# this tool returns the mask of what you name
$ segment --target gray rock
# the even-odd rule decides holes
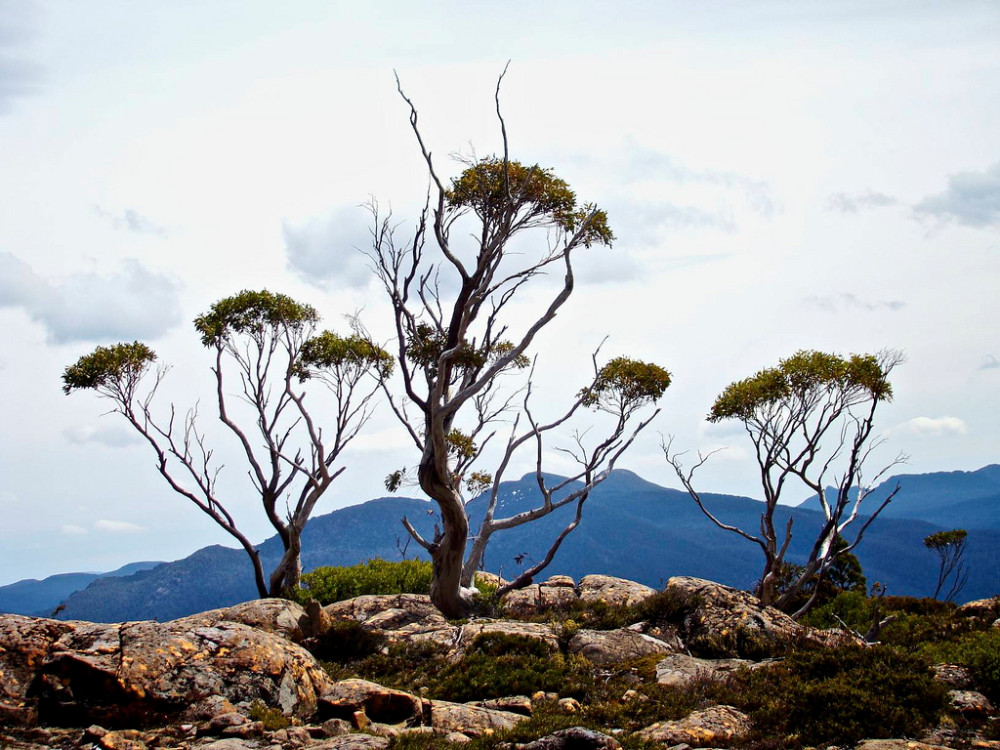
[[[581,630],[570,639],[568,646],[569,653],[580,654],[593,663],[603,665],[622,662],[653,654],[668,654],[675,650],[671,645],[645,634],[627,628],[607,631]]]
[[[755,668],[767,663],[738,659],[719,659],[715,660],[701,659],[678,653],[669,655],[656,665],[656,681],[661,684],[677,688],[685,688],[702,681],[722,681],[742,667]]]
[[[586,602],[601,601],[611,606],[632,606],[640,603],[656,593],[655,589],[632,581],[605,575],[587,575],[581,579],[578,588],[580,599]]]
[[[461,627],[458,640],[456,645],[463,650],[472,644],[479,635],[496,633],[497,634],[518,636],[539,641],[548,645],[554,650],[559,650],[559,640],[554,630],[548,624],[498,620],[480,620]]]
[[[573,727],[558,731],[529,743],[519,745],[517,750],[621,750],[621,744],[615,739],[600,732],[582,727]]]
[[[975,687],[975,680],[971,670],[967,667],[961,665],[947,664],[938,664],[932,666],[935,680],[956,689],[961,690],[971,689]]]
[[[950,706],[965,716],[970,716],[984,718],[994,713],[994,707],[987,697],[981,693],[973,690],[950,690],[948,694]]]
[[[522,721],[526,720],[526,716],[504,711],[500,711],[474,706],[434,700],[430,702],[431,727],[449,732],[459,732],[471,737],[477,737],[497,731],[511,729]]]
[[[279,635],[295,643],[301,643],[305,636],[302,626],[307,614],[301,605],[288,600],[271,598],[249,601],[226,608],[216,609],[174,620],[173,623],[186,627],[203,626],[212,626],[222,622],[234,622],[243,624],[268,633]]]
[[[738,743],[748,735],[751,726],[749,717],[733,707],[724,705],[717,705],[692,713],[683,720],[659,722],[636,733],[637,737],[644,740],[663,743],[666,747],[683,743],[693,748],[726,748]]]
[[[346,679],[334,684],[319,697],[317,714],[321,720],[329,718],[350,719],[356,711],[363,711],[371,721],[387,724],[395,724],[410,721],[419,722],[422,715],[422,706],[421,699],[409,693],[384,687],[376,683],[358,679]]]

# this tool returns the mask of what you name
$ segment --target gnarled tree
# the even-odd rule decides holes
[[[527,354],[537,334],[553,319],[574,291],[573,254],[589,246],[610,246],[613,237],[605,212],[591,204],[579,204],[572,189],[549,170],[509,159],[506,128],[499,108],[499,80],[495,97],[504,153],[467,162],[461,174],[446,184],[439,175],[419,130],[417,110],[399,87],[410,111],[410,120],[430,176],[431,192],[409,240],[397,244],[391,217],[381,215],[373,203],[374,230],[370,259],[392,305],[402,397],[385,388],[391,404],[420,453],[416,481],[440,509],[441,523],[432,540],[423,539],[408,522],[407,528],[433,561],[432,602],[448,616],[463,616],[471,603],[473,577],[491,533],[537,519],[575,502],[576,515],[541,562],[518,579],[522,586],[551,559],[562,540],[578,524],[585,500],[652,417],[639,422],[636,411],[658,399],[669,384],[669,373],[656,366],[621,357],[599,367],[595,355],[593,375],[558,418],[544,422],[537,419],[530,405],[533,368]],[[552,485],[541,469],[545,440],[585,407],[611,413],[606,436],[600,440],[576,431],[567,452],[579,465],[575,475]],[[495,518],[499,483],[517,451],[530,451],[543,501],[537,509],[509,518]],[[515,330],[509,312],[519,293],[546,271],[562,273],[562,281],[526,324]],[[470,533],[466,494],[491,491],[488,511],[467,559],[466,554]],[[510,425],[510,436],[494,473],[476,469],[485,447],[503,421]],[[503,384],[519,372],[527,372],[518,389]],[[459,226],[472,235],[453,242],[452,231]],[[399,484],[399,472],[386,480],[390,490]]]
[[[87,389],[106,397],[153,449],[158,471],[173,490],[192,502],[239,542],[251,560],[256,587],[263,598],[298,587],[301,574],[301,534],[318,501],[345,468],[334,463],[369,418],[378,382],[393,370],[392,357],[360,335],[341,336],[330,331],[316,332],[320,316],[313,307],[265,290],[243,292],[219,301],[194,321],[203,345],[214,351],[215,400],[220,420],[235,437],[248,463],[248,474],[267,517],[283,543],[283,557],[267,578],[256,546],[240,531],[221,494],[213,452],[198,424],[197,406],[179,419],[173,405],[155,417],[153,401],[169,367],[154,367],[156,353],[140,341],[97,348],[64,370],[64,392]],[[330,417],[320,420],[306,403],[306,385],[320,383],[332,395]]]
[[[900,490],[898,486],[873,507],[863,504],[871,489],[890,468],[906,460],[902,453],[866,482],[863,476],[864,467],[879,440],[870,441],[877,407],[893,397],[888,375],[903,360],[899,352],[885,351],[875,355],[853,355],[847,358],[815,351],[802,351],[751,377],[732,383],[718,396],[707,419],[711,422],[733,419],[741,423],[754,446],[764,498],[759,532],[755,533],[724,522],[707,507],[693,485],[693,475],[711,456],[700,454],[692,469],[686,470],[668,441],[662,448],[688,493],[713,523],[760,546],[766,560],[755,593],[764,603],[787,609],[809,582],[815,583],[812,596],[793,613],[798,617],[812,606],[821,581],[839,557],[854,552],[867,529]],[[787,496],[790,482],[813,492],[824,517],[804,564],[795,569],[797,576],[779,589],[778,584],[792,535],[793,519],[790,515],[783,532],[776,529],[774,516],[781,496]]]

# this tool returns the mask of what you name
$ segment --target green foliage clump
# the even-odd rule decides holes
[[[530,695],[538,691],[556,692],[563,696],[582,697],[594,682],[589,663],[581,657],[561,654],[551,646],[536,639],[516,635],[487,633],[477,637],[460,660],[442,671],[435,684],[427,686],[432,695],[451,701],[460,702],[516,695]]]
[[[750,714],[756,736],[787,748],[833,744],[852,744],[864,738],[913,737],[935,723],[945,707],[947,688],[934,680],[925,659],[889,646],[874,646],[866,648],[854,647],[816,651],[799,651],[772,667],[751,671],[745,670],[736,679],[735,692],[739,706]]]
[[[212,305],[209,311],[197,317],[194,322],[195,328],[201,335],[202,344],[206,346],[221,346],[228,342],[235,333],[248,335],[256,340],[268,332],[273,333],[280,330],[301,331],[319,321],[319,314],[312,306],[298,302],[288,296],[266,290],[258,291],[243,290],[239,293],[220,300]]]
[[[326,633],[312,639],[307,645],[315,657],[324,661],[344,663],[367,657],[379,652],[385,644],[385,638],[382,634],[363,627],[361,623],[351,620],[334,622]]]
[[[331,370],[338,371],[371,369],[381,377],[387,377],[393,372],[394,360],[387,351],[358,335],[342,336],[330,331],[323,331],[305,342],[302,347],[300,362],[296,362],[295,373],[302,382],[315,374],[317,370]]]
[[[294,599],[303,605],[313,598],[324,605],[363,595],[420,594],[429,594],[432,571],[431,562],[417,560],[389,561],[375,558],[359,565],[343,567],[322,567],[302,576],[302,588],[293,593]]]
[[[944,663],[959,664],[970,668],[980,689],[993,701],[1000,701],[1000,630],[993,628],[985,631],[968,633],[955,642],[947,643],[928,643],[921,649],[921,653],[935,663]]]
[[[592,385],[580,392],[583,405],[615,414],[630,411],[658,400],[669,386],[671,382],[670,372],[657,365],[623,357],[616,357],[603,366],[598,373]]]
[[[803,350],[780,362],[778,368],[767,368],[748,378],[730,384],[716,400],[707,420],[713,423],[730,417],[751,422],[760,411],[782,404],[808,400],[811,394],[839,392],[852,399],[861,396],[879,401],[891,401],[892,392],[887,373],[875,355],[852,355],[848,358],[816,351]]]
[[[516,161],[508,161],[494,156],[481,159],[465,169],[459,177],[454,179],[445,196],[451,208],[471,208],[485,224],[503,227],[513,224],[524,226],[552,225],[567,233],[582,232],[582,243],[588,247],[595,243],[610,246],[614,239],[605,212],[589,204],[578,207],[575,194],[564,180],[554,176],[551,170],[536,165],[526,166]]]
[[[73,390],[88,389],[106,392],[110,390],[124,396],[130,396],[139,380],[156,358],[155,352],[143,343],[136,341],[131,343],[121,343],[106,347],[100,345],[90,354],[80,357],[76,363],[65,368],[63,375],[63,390],[68,396]]]
[[[264,702],[258,699],[252,702],[249,708],[248,715],[251,721],[262,721],[265,731],[275,731],[287,728],[291,722],[278,707],[267,706]]]

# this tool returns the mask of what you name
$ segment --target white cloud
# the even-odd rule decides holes
[[[26,264],[11,253],[0,253],[0,307],[20,307],[33,319],[45,327],[50,342],[97,341],[156,338],[180,322],[179,283],[170,277],[150,271],[136,260],[126,260],[120,273],[108,275],[92,273],[77,273],[58,279],[44,279]]]
[[[10,48],[15,47],[34,36],[36,19],[39,15],[39,8],[36,3],[26,0],[8,8],[0,7],[0,21],[0,115],[10,112],[13,108],[13,103],[19,98],[37,93],[42,80],[42,68],[35,63],[11,54]]]
[[[167,238],[167,230],[131,208],[127,208],[120,213],[109,211],[99,206],[94,206],[94,213],[104,219],[108,220],[115,229],[122,230],[122,229],[139,234],[144,234],[162,238]]]
[[[369,258],[363,253],[371,244],[371,216],[362,206],[341,207],[324,217],[315,217],[295,223],[285,220],[282,225],[288,267],[303,280],[322,289],[366,287],[373,278]]]
[[[138,434],[123,424],[114,424],[107,422],[103,422],[97,426],[81,425],[70,427],[63,431],[64,436],[71,442],[77,444],[96,443],[111,447],[125,447],[142,443],[142,439]]]
[[[896,205],[898,201],[894,197],[868,189],[864,192],[852,195],[844,192],[836,193],[829,196],[827,202],[827,209],[843,213],[857,214],[864,210],[868,210]]]
[[[994,354],[986,354],[979,369],[982,370],[996,369],[1000,368],[1000,360]]]
[[[107,520],[103,519],[94,522],[93,526],[96,531],[111,533],[122,533],[129,534],[144,531],[145,527],[130,522]]]
[[[918,437],[936,437],[967,434],[967,427],[964,421],[957,417],[943,416],[938,418],[922,417],[916,417],[893,427],[886,431],[886,435],[903,433]]]
[[[842,293],[835,295],[812,296],[802,300],[806,305],[817,308],[826,312],[835,313],[850,310],[859,310],[871,312],[882,310],[898,311],[907,306],[905,302],[898,300],[878,300],[874,301],[862,299],[851,293]]]
[[[60,527],[60,531],[62,534],[76,536],[84,535],[88,534],[88,530],[86,528],[72,524],[65,524]]]
[[[953,221],[966,226],[981,228],[992,226],[1000,226],[1000,161],[981,172],[962,172],[949,176],[948,187],[944,192],[925,198],[913,208],[916,217],[927,216],[934,217],[944,221]]]

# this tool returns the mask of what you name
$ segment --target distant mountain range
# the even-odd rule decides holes
[[[628,471],[617,470],[591,494],[580,527],[569,536],[544,575],[606,573],[658,586],[674,575],[696,575],[745,589],[758,577],[762,563],[758,547],[712,525],[685,492],[655,485]],[[977,471],[894,476],[874,490],[873,501],[900,483],[901,493],[868,531],[858,553],[869,582],[883,581],[891,594],[930,596],[936,583],[937,558],[923,547],[922,538],[941,529],[965,528],[969,533],[967,557],[971,574],[960,599],[968,600],[1000,594],[1000,466],[991,465]],[[0,610],[47,615],[65,599],[59,618],[105,621],[173,618],[254,598],[256,593],[244,551],[212,545],[171,564],[136,563],[143,569],[107,574],[72,574],[0,587]],[[306,570],[322,565],[350,565],[375,557],[399,560],[407,536],[399,521],[405,514],[423,535],[432,534],[437,507],[425,500],[393,497],[373,500],[311,519],[305,531],[303,563]],[[486,569],[509,576],[520,569],[514,559],[525,554],[525,563],[544,554],[550,541],[568,520],[569,508],[549,517],[494,536],[486,555]],[[747,529],[757,529],[762,503],[747,497],[705,494],[704,501],[720,518]],[[777,520],[783,528],[788,516],[795,518],[790,560],[802,559],[821,519],[811,499],[796,507],[780,507]],[[533,474],[502,485],[500,504],[504,514],[534,506],[538,491]],[[274,536],[259,546],[265,566],[274,566],[280,555],[280,544]],[[474,529],[485,509],[485,498],[468,505]],[[422,549],[411,543],[406,556],[424,556]]]
[[[48,616],[62,602],[74,592],[82,590],[99,578],[108,577],[127,577],[137,572],[158,566],[162,562],[136,562],[107,573],[92,573],[88,572],[57,574],[43,580],[26,579],[0,588],[0,612],[7,612]]]

